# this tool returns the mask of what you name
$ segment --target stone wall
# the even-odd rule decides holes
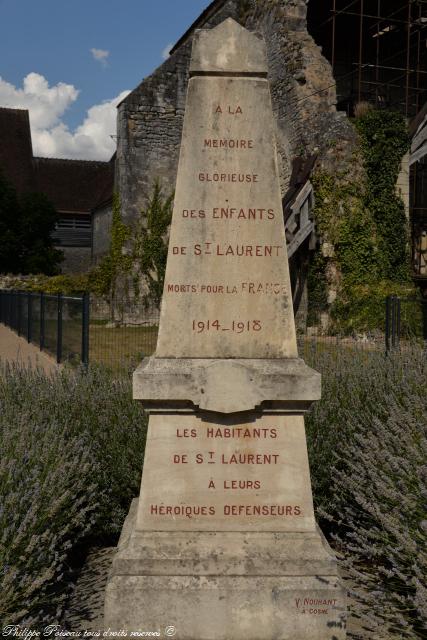
[[[91,266],[91,247],[57,247],[64,253],[64,259],[60,266],[61,273],[68,274],[72,274],[83,273],[89,270]]]
[[[93,213],[92,220],[92,233],[93,237],[92,256],[92,264],[96,265],[105,254],[107,254],[110,248],[111,239],[112,211],[112,204],[107,205],[98,209]]]
[[[263,32],[267,42],[270,78],[274,111],[277,119],[277,132],[278,148],[281,161],[281,184],[284,193],[289,181],[292,157],[317,153],[325,156],[328,148],[338,140],[352,139],[352,131],[345,115],[335,111],[336,93],[331,67],[307,31],[307,0],[217,0],[197,27],[212,28],[228,17],[232,17],[248,28]],[[120,105],[118,111],[118,140],[116,174],[125,222],[132,222],[145,205],[155,179],[161,179],[167,193],[174,190],[185,102],[192,34],[190,33],[165,63],[139,85]]]
[[[172,193],[175,183],[188,79],[188,70],[191,53],[191,42],[189,39],[159,67],[152,75],[146,78],[118,107],[117,131],[118,137],[116,167],[117,189],[120,194],[123,218],[126,223],[133,221],[145,205],[150,194],[155,180],[159,179],[164,187],[164,193]],[[239,4],[238,0],[230,0],[203,26],[211,28],[229,16],[236,16]]]

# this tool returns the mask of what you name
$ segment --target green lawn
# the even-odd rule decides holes
[[[90,324],[90,337],[89,362],[94,363],[102,363],[114,368],[125,368],[136,365],[142,357],[150,355],[154,352],[156,347],[158,327],[154,326],[107,327],[104,325]]]

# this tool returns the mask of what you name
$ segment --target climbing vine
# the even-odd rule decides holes
[[[124,300],[117,298],[118,287],[130,294],[130,284],[133,280],[133,292],[135,299],[139,296],[141,278],[147,282],[148,290],[144,297],[144,302],[148,305],[161,303],[168,248],[168,230],[172,215],[173,194],[164,197],[160,183],[157,180],[154,184],[146,209],[142,210],[133,228],[123,223],[119,195],[114,193],[113,200],[110,247],[108,252],[96,267],[86,274],[70,275],[61,275],[53,277],[39,276],[17,281],[11,280],[12,286],[32,291],[41,290],[51,293],[75,293],[83,291],[90,291],[109,300],[111,308],[112,320],[116,322],[115,309],[120,307]]]
[[[100,295],[108,295],[112,303],[116,294],[118,279],[122,276],[130,272],[132,265],[132,257],[124,251],[125,246],[131,235],[131,229],[123,222],[119,197],[116,192],[113,196],[111,236],[109,252],[103,257],[99,264],[90,274],[91,290]]]
[[[309,266],[307,285],[310,293],[308,301],[308,311],[307,324],[310,326],[318,325],[320,320],[320,314],[328,310],[328,293],[326,271],[326,259],[319,250],[315,254]]]
[[[378,250],[380,257],[381,276],[392,281],[407,281],[409,276],[408,236],[407,225],[403,201],[396,193],[396,182],[399,174],[402,158],[409,148],[409,137],[404,117],[400,113],[370,109],[361,117],[355,120],[355,124],[360,136],[366,174],[366,205],[371,213],[378,232]]]
[[[316,197],[315,216],[318,230],[323,242],[322,248],[312,262],[309,274],[309,299],[313,300],[319,297],[319,287],[327,288],[327,265],[334,264],[339,277],[334,285],[337,290],[337,297],[330,310],[335,326],[349,330],[364,330],[380,326],[383,315],[383,301],[388,294],[412,291],[409,266],[407,222],[403,203],[396,191],[396,183],[403,156],[408,148],[409,140],[404,118],[398,113],[370,109],[354,122],[360,138],[359,148],[354,152],[353,162],[340,173],[333,174],[318,170],[312,178]],[[363,170],[358,172],[355,168],[361,166]]]
[[[159,304],[162,296],[168,249],[167,235],[172,215],[173,194],[164,197],[159,180],[154,183],[153,191],[145,211],[142,211],[136,232],[133,250],[133,258],[142,274],[148,280],[149,292],[145,297],[145,301]]]

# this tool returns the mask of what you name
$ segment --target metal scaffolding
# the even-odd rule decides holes
[[[309,28],[316,41],[322,46],[324,53],[331,63],[337,84],[338,104],[339,108],[352,112],[356,104],[365,101],[383,107],[398,109],[408,117],[413,117],[427,100],[427,0],[312,0],[309,4]]]

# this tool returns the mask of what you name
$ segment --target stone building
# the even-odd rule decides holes
[[[288,241],[297,243],[290,249],[292,275],[296,307],[305,306],[306,290],[305,284],[308,250],[314,248],[313,234],[314,226],[310,214],[312,195],[310,184],[300,196],[309,177],[304,165],[312,167],[315,156],[330,164],[336,161],[327,153],[333,143],[344,149],[353,144],[354,134],[345,114],[336,111],[336,88],[330,65],[307,30],[307,6],[305,0],[274,1],[214,0],[173,47],[167,60],[122,101],[118,109],[116,178],[121,200],[123,218],[126,223],[131,223],[145,205],[155,181],[159,179],[166,193],[173,191],[177,167],[185,103],[192,38],[195,29],[214,27],[230,16],[248,28],[263,32],[266,41],[273,106],[277,124],[277,136],[282,192],[288,208],[286,213]]]
[[[417,0],[321,0],[213,0],[171,49],[169,58],[126,97],[118,107],[116,176],[116,188],[120,195],[124,222],[132,223],[146,204],[155,180],[160,180],[166,193],[174,189],[185,102],[192,39],[195,29],[214,27],[230,16],[248,29],[261,31],[266,40],[273,105],[277,126],[277,137],[285,218],[291,258],[291,270],[296,308],[304,304],[309,250],[316,246],[311,209],[313,200],[309,182],[310,171],[315,163],[331,173],[351,164],[356,135],[348,119],[357,103],[367,101],[380,107],[398,108],[411,119],[427,99],[423,73],[427,73],[426,36],[427,6]],[[408,167],[401,177],[399,187],[409,202]]]
[[[307,8],[305,0],[247,2],[240,0],[214,0],[171,50],[169,58],[122,101],[118,108],[117,184],[120,193],[125,221],[134,219],[144,204],[155,180],[159,178],[167,190],[172,190],[175,180],[185,102],[192,37],[195,29],[213,27],[230,16],[247,27],[264,32],[268,48],[269,75],[277,124],[278,147],[282,166],[282,189],[285,194],[292,172],[293,157],[325,153],[333,140],[339,139],[344,142],[354,136],[345,114],[337,112],[335,84],[330,65],[308,32],[306,16]]]
[[[29,116],[27,110],[0,108],[0,169],[4,175],[14,186],[19,196],[25,193],[42,192],[49,198],[59,214],[59,220],[53,235],[56,247],[64,253],[64,260],[61,266],[62,272],[82,272],[88,269],[94,260],[94,255],[108,250],[109,239],[105,240],[111,213],[114,171],[114,155],[110,162],[42,158],[33,156]],[[100,211],[103,218],[102,228],[104,233],[97,233],[95,237],[92,231],[93,219],[97,221]]]

